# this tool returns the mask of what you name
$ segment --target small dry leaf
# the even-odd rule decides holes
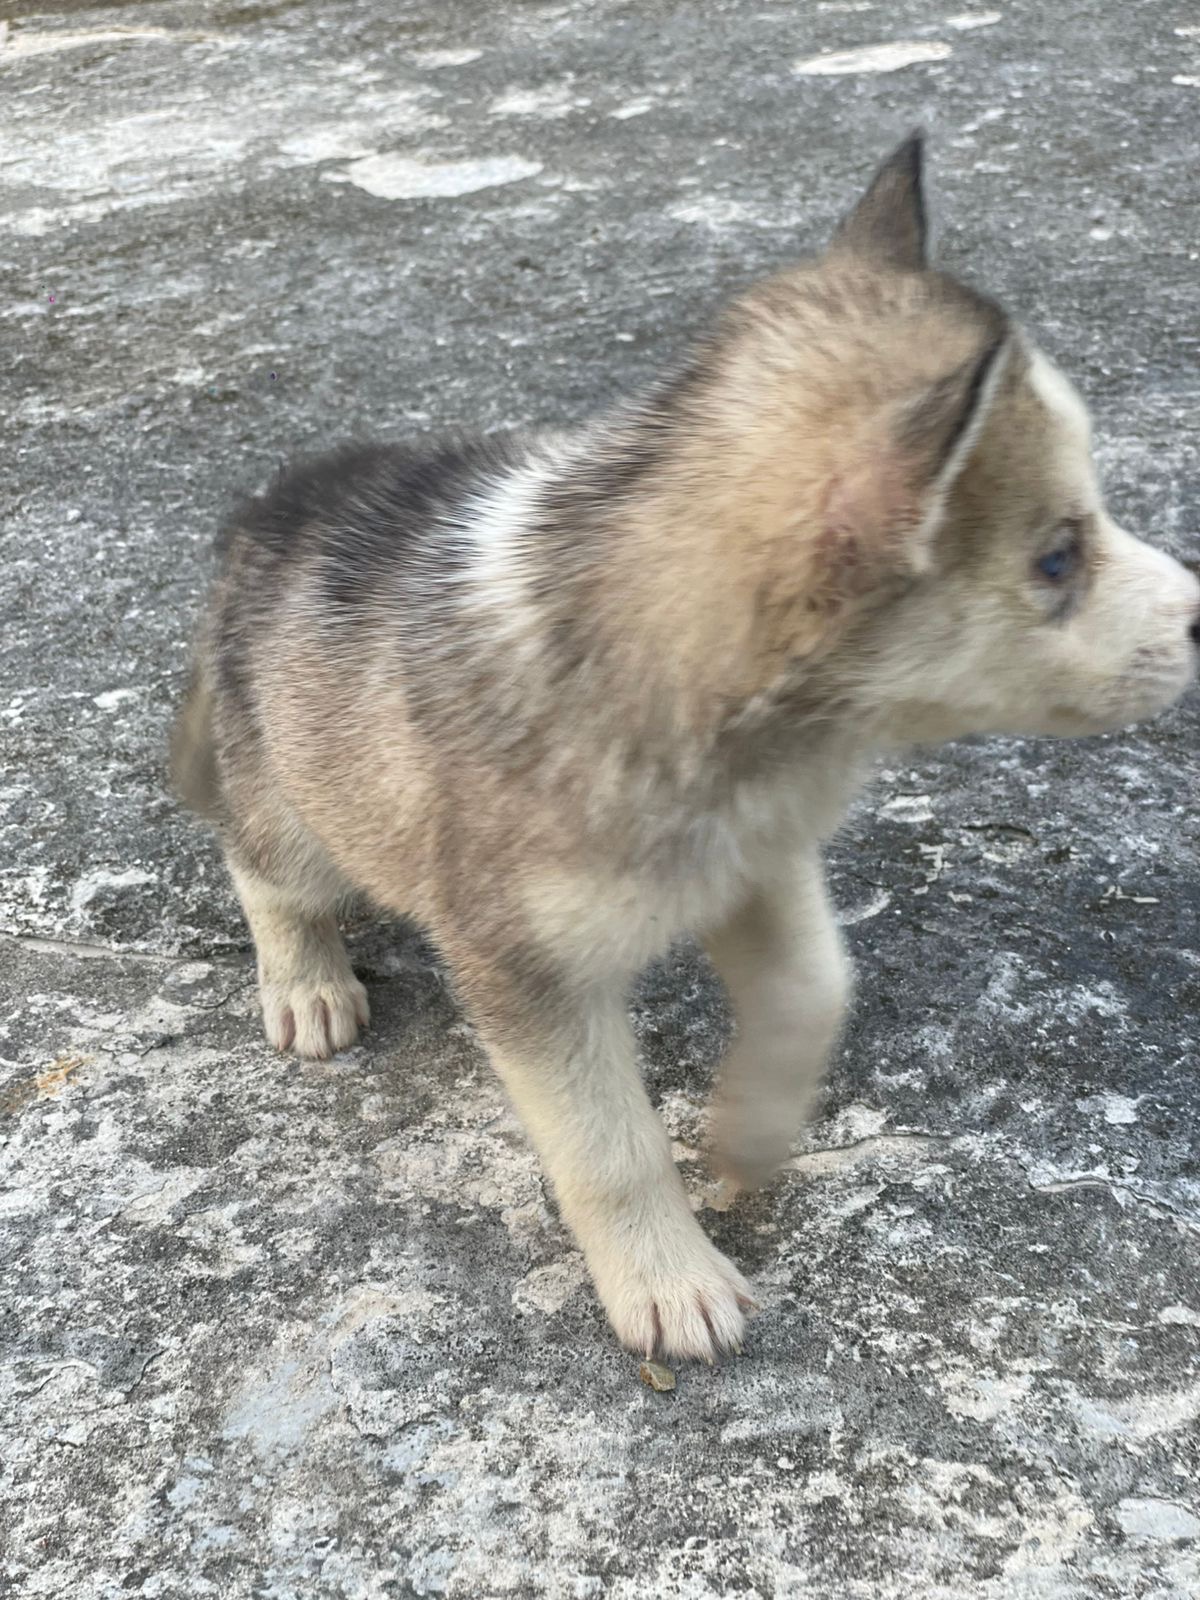
[[[654,1360],[645,1360],[640,1364],[639,1373],[642,1382],[657,1392],[672,1392],[676,1386],[675,1374],[666,1366]]]
[[[59,1057],[37,1077],[35,1084],[37,1098],[50,1098],[56,1096],[73,1074],[90,1061],[89,1057],[69,1055]]]

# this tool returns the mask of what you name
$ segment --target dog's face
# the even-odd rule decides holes
[[[1194,675],[1200,638],[1200,583],[1178,562],[1119,527],[1107,514],[1092,464],[1088,415],[1075,390],[1041,353],[1028,347],[1013,353],[1015,371],[994,397],[973,449],[947,495],[942,518],[932,537],[931,566],[879,621],[877,683],[880,708],[901,739],[939,738],[990,732],[1081,736],[1110,730],[1161,712],[1183,693]]]
[[[1074,388],[994,303],[927,265],[918,140],[914,138],[887,162],[822,259],[759,285],[735,305],[705,358],[706,381],[693,405],[700,442],[690,475],[760,594],[760,628],[776,657],[816,662],[867,711],[878,739],[902,743],[992,732],[1081,735],[1104,731],[1159,712],[1183,692],[1195,670],[1200,622],[1200,583],[1176,561],[1119,528],[1106,514],[1092,461],[1087,413]]]

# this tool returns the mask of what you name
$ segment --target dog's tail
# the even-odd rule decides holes
[[[199,664],[193,666],[188,688],[171,732],[169,768],[172,785],[175,791],[194,812],[214,821],[221,813],[221,784],[216,758],[213,724],[214,694],[203,670]]]

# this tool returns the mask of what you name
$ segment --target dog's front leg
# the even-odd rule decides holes
[[[503,964],[485,963],[461,948],[453,956],[467,1009],[551,1177],[561,1212],[582,1249],[601,1301],[620,1340],[641,1353],[710,1359],[740,1344],[751,1293],[741,1274],[709,1241],[695,1218],[673,1159],[665,1128],[648,1100],[639,1074],[622,981],[589,979],[556,971],[553,959],[525,953]]]
[[[740,1187],[751,1188],[764,1184],[787,1156],[794,1138],[807,1116],[844,1017],[851,986],[850,968],[826,893],[821,862],[815,853],[806,854],[770,885],[757,888],[730,919],[706,938],[707,949],[730,994],[738,1032],[721,1070],[712,1116],[711,1136],[717,1168]]]

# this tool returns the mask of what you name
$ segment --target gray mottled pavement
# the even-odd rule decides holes
[[[1183,557],[1200,554],[1197,340],[1200,21],[1192,4],[1009,0],[956,15],[954,3],[429,3],[33,5],[8,1],[0,75],[0,1594],[26,1597],[569,1596],[793,1596],[816,1600],[1193,1600],[1200,1591],[1200,1405],[1197,700],[1137,733],[1069,746],[994,740],[886,769],[834,848],[835,885],[861,973],[857,1014],[806,1147],[770,1193],[704,1220],[757,1284],[764,1304],[744,1358],[653,1395],[611,1341],[533,1162],[427,947],[410,931],[363,921],[353,940],[377,1019],[365,1044],[324,1066],[283,1062],[259,1038],[245,933],[211,847],[164,792],[163,743],[218,517],[291,450],[347,435],[574,418],[651,373],[730,289],[821,240],[876,158],[916,119],[931,127],[945,260],[1016,307],[1091,398],[1115,511]],[[647,977],[636,1006],[647,1071],[700,1204],[707,1204],[700,1110],[727,1022],[710,977],[689,950]]]

